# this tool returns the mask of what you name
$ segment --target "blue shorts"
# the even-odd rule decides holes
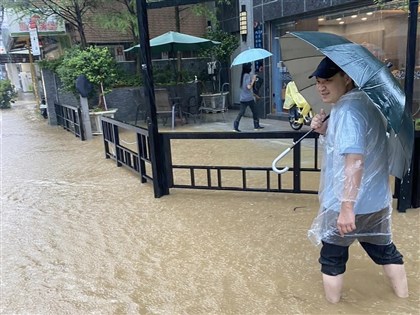
[[[324,242],[322,242],[323,244],[320,255],[319,261],[321,265],[321,272],[327,275],[336,276],[345,272],[347,263],[349,256],[349,246],[341,246]],[[360,242],[361,245],[372,260],[378,265],[397,264],[403,264],[403,257],[393,243],[386,245],[377,245],[365,242]]]

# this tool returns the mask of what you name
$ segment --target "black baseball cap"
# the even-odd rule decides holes
[[[330,78],[339,72],[343,70],[335,64],[332,60],[327,57],[325,57],[319,64],[317,68],[309,77],[310,78],[315,77],[313,76],[318,77],[323,79],[327,79]]]

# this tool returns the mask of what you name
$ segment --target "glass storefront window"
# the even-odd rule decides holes
[[[379,59],[385,63],[389,63],[391,71],[404,88],[406,55],[408,16],[406,1],[393,1],[380,7],[374,6],[365,7],[336,13],[323,15],[316,18],[311,18],[281,25],[277,29],[277,33],[279,37],[289,31],[305,31],[307,30],[333,33],[344,37],[367,48]],[[420,114],[420,52],[419,45],[417,45],[415,78],[414,85],[412,114],[419,118]],[[417,41],[420,35],[420,30],[417,30],[418,36]],[[282,86],[288,82],[282,82]]]

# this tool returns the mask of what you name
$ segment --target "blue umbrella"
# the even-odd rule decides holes
[[[252,62],[266,58],[272,56],[272,53],[264,49],[258,48],[250,48],[246,50],[245,50],[235,57],[231,65],[231,67],[237,65],[239,65]]]
[[[400,178],[408,170],[411,161],[414,137],[413,122],[411,115],[405,107],[405,94],[397,81],[384,63],[380,61],[364,47],[335,34],[312,31],[308,32],[291,32],[281,37],[281,53],[282,59],[301,93],[313,107],[321,103],[315,86],[315,80],[307,78],[326,55],[351,77],[360,90],[364,91],[383,115],[388,124],[389,140],[391,151],[391,158],[392,164],[390,173]]]

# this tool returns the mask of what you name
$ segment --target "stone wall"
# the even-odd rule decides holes
[[[106,100],[108,108],[117,108],[118,110],[115,115],[115,119],[123,122],[130,123],[140,122],[144,119],[146,111],[146,104],[144,91],[143,87],[126,87],[122,88],[114,88],[110,93],[106,94]],[[74,106],[80,106],[80,102],[78,97],[71,93],[62,91],[57,87],[59,83],[51,71],[47,70],[43,70],[43,75],[44,87],[49,116],[49,122],[52,126],[57,124],[54,103],[64,104]],[[181,84],[173,86],[154,86],[157,88],[167,88],[172,97],[179,97],[183,109],[187,110],[188,106],[198,106],[201,102],[200,95],[202,90],[201,83],[193,83]],[[97,97],[89,98],[89,104],[92,105],[97,102]]]
[[[144,95],[143,87],[125,87],[123,88],[115,88],[105,96],[108,108],[118,108],[115,119],[129,123],[135,122],[137,117],[137,121],[144,114],[146,105]],[[78,96],[60,89],[60,79],[49,70],[43,69],[42,73],[45,97],[50,118],[48,122],[52,125],[57,125],[54,103],[64,104],[74,106],[80,106],[80,101]],[[155,88],[159,88],[164,87],[169,89],[171,97],[180,97],[179,100],[186,111],[189,106],[195,105],[198,106],[201,102],[200,94],[208,89],[204,87],[205,83],[190,83],[180,84],[173,86],[163,86],[155,84]],[[184,58],[182,61],[182,68],[198,74],[202,71],[207,71],[208,58]],[[177,60],[162,60],[153,62],[154,71],[159,71],[162,67],[166,67]],[[135,73],[135,63],[127,62],[120,64],[120,67],[129,73]],[[96,95],[88,100],[89,105],[92,107],[97,104],[98,96]]]
[[[106,95],[106,99],[108,108],[117,108],[118,110],[114,117],[117,120],[122,121],[128,123],[133,123],[137,121],[141,120],[145,111],[145,106],[144,87],[126,87],[124,88],[117,88],[113,89],[110,93]]]

